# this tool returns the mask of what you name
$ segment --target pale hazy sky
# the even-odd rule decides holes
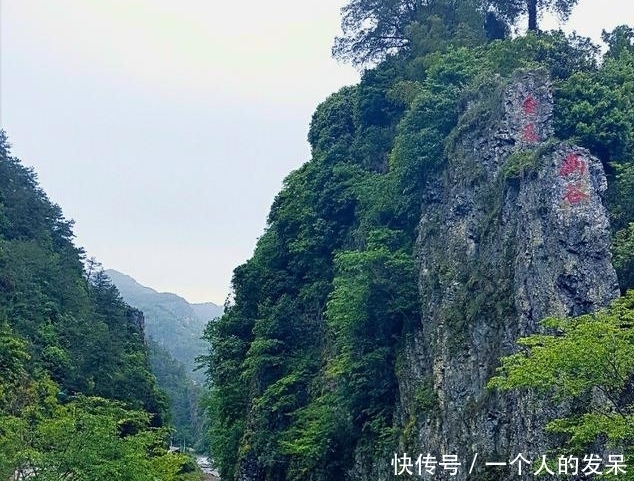
[[[37,171],[41,186],[75,223],[76,241],[107,268],[117,269],[158,290],[175,292],[194,302],[211,301],[221,304],[228,293],[232,269],[250,256],[258,236],[262,233],[269,207],[285,176],[310,158],[306,136],[312,111],[329,93],[358,80],[357,72],[330,59],[332,40],[339,32],[339,10],[346,0],[244,0],[240,2],[207,0],[0,0],[0,122],[13,144],[13,154]],[[566,28],[597,39],[602,31],[623,23],[634,24],[634,2],[621,0],[581,0]]]

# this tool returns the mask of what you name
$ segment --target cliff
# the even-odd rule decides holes
[[[519,452],[532,459],[539,458],[552,444],[543,432],[546,422],[553,418],[558,409],[525,395],[507,394],[502,396],[485,389],[502,356],[517,351],[516,340],[542,329],[538,322],[549,316],[576,316],[604,307],[619,295],[617,277],[610,261],[610,237],[608,215],[602,199],[608,186],[601,162],[585,149],[552,138],[552,90],[545,72],[521,72],[492,97],[476,100],[463,114],[466,123],[455,132],[446,170],[436,178],[423,208],[415,250],[420,266],[419,288],[422,301],[421,323],[404,350],[406,362],[398,375],[404,424],[416,422],[412,446],[422,453],[454,453],[464,460],[471,460],[476,452],[485,460],[510,460]],[[433,399],[422,413],[415,401],[417,387],[431,385]],[[488,122],[481,122],[484,108],[491,109]]]
[[[599,67],[589,46],[553,33],[417,56],[394,56],[365,73],[359,85],[340,89],[317,108],[310,125],[311,160],[289,175],[272,206],[267,227],[251,258],[233,272],[234,303],[205,332],[212,346],[208,367],[212,387],[208,406],[211,450],[224,479],[248,481],[405,479],[395,464],[395,455],[457,455],[463,465],[454,479],[465,479],[475,453],[480,458],[469,479],[503,479],[514,474],[507,468],[484,466],[485,461],[508,461],[519,453],[533,460],[567,441],[544,430],[546,423],[579,407],[564,403],[548,403],[531,391],[500,392],[486,387],[504,356],[519,352],[516,340],[532,333],[554,334],[539,322],[546,317],[578,316],[604,307],[631,286],[634,209],[631,204],[634,181],[634,128],[622,120],[633,114],[622,79],[626,72],[634,73],[631,55],[609,58]],[[448,471],[439,470],[434,477],[449,478]]]

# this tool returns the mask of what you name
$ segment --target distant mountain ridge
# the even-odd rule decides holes
[[[145,328],[146,336],[165,348],[175,359],[183,364],[191,378],[201,383],[204,379],[202,372],[194,371],[196,365],[195,358],[200,355],[206,353],[208,345],[201,337],[208,321],[222,314],[223,308],[211,302],[191,304],[183,298],[174,293],[160,292],[141,284],[130,276],[109,268],[105,271],[117,288],[126,303],[143,311],[145,316]]]

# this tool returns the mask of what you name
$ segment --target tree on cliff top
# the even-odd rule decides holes
[[[416,17],[420,3],[416,0],[353,0],[341,9],[342,16],[341,25],[344,36],[336,38],[332,53],[335,58],[351,61],[355,65],[363,64],[378,59],[408,46],[409,42],[406,30]]]
[[[509,23],[514,24],[518,21],[521,16],[528,15],[528,31],[538,31],[538,18],[540,13],[544,11],[550,11],[558,15],[560,19],[564,21],[568,19],[578,0],[488,0],[487,8],[491,8]]]
[[[454,46],[470,46],[504,36],[510,25],[516,24],[524,15],[528,16],[528,31],[538,30],[538,16],[545,11],[551,11],[566,21],[579,0],[352,0],[341,9],[342,16],[341,27],[344,35],[336,37],[332,51],[333,57],[360,66],[383,60],[389,55],[405,50],[411,50],[420,55]]]
[[[336,38],[332,51],[334,57],[341,60],[348,61],[357,66],[365,65],[382,60],[387,56],[408,49],[422,52],[438,50],[440,46],[458,45],[469,46],[485,41],[484,14],[480,7],[482,0],[352,0],[342,8],[342,19],[341,24],[343,35]]]

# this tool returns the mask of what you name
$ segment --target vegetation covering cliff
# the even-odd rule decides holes
[[[89,262],[85,269],[83,251],[73,244],[72,223],[63,217],[60,207],[51,203],[37,184],[35,174],[11,156],[5,134],[0,130],[0,479],[60,480],[67,479],[90,481],[177,479],[187,459],[167,453],[166,402],[150,370],[144,338],[142,313],[125,304],[106,275]]]
[[[503,356],[518,352],[517,337],[536,333],[565,335],[565,331],[544,331],[539,322],[544,316],[579,316],[601,308],[634,285],[634,108],[633,98],[634,52],[632,30],[624,26],[605,36],[609,49],[601,59],[590,41],[556,32],[486,42],[486,36],[459,36],[469,25],[459,17],[438,17],[438,30],[424,30],[418,22],[402,45],[392,46],[378,66],[365,72],[359,85],[340,89],[317,108],[309,130],[312,159],[288,176],[270,211],[267,228],[257,244],[253,257],[233,272],[234,300],[220,319],[209,324],[205,335],[213,348],[207,359],[212,391],[207,406],[212,423],[209,434],[213,454],[224,480],[306,480],[387,479],[394,478],[393,453],[508,455],[529,446],[531,456],[574,439],[575,424],[561,424],[557,438],[543,431],[551,417],[564,419],[569,413],[557,407],[532,417],[527,406],[541,406],[536,392],[501,393],[485,387]],[[619,412],[630,430],[632,371],[629,363],[611,392],[624,394],[611,408],[599,402],[592,405],[610,415]],[[512,359],[495,385],[505,388],[531,387],[522,359],[530,359],[530,349]],[[563,396],[581,416],[601,377],[596,372],[589,382]],[[595,423],[591,432],[581,423],[587,445],[609,438],[626,446],[632,437],[606,435],[606,424]],[[498,479],[507,472],[478,469],[477,479]],[[630,334],[621,344],[625,352],[634,352]],[[535,377],[544,391],[557,381]],[[626,301],[607,318],[631,309]]]

